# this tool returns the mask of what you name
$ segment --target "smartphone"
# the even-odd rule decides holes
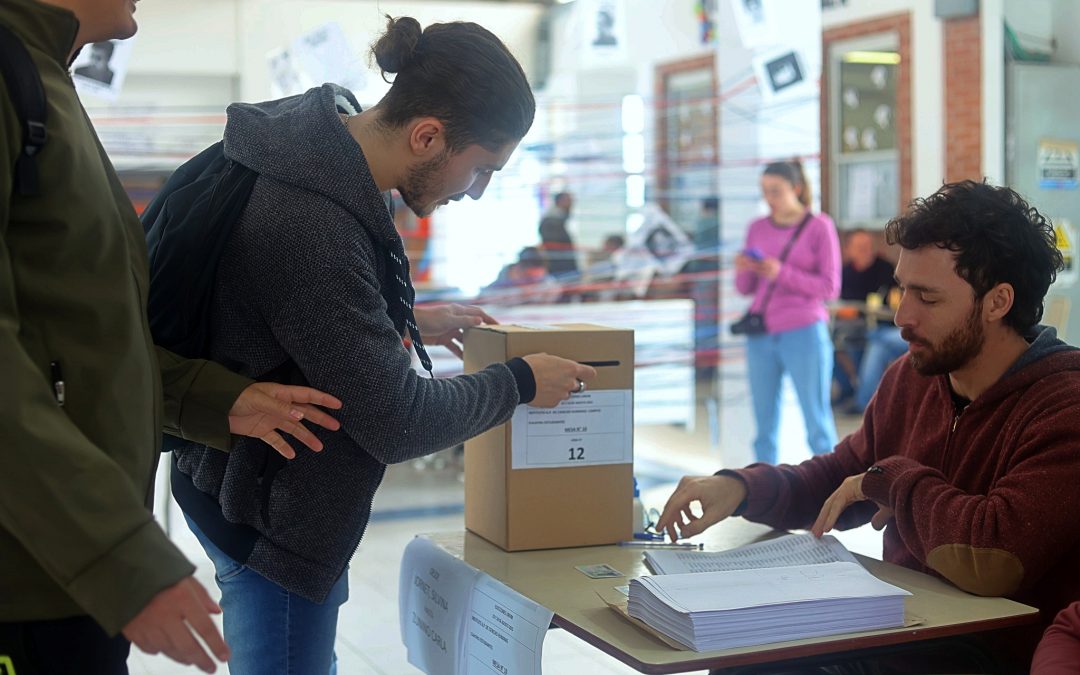
[[[762,261],[765,257],[762,251],[755,247],[751,247],[744,250],[743,253],[744,255],[752,260],[757,261]]]

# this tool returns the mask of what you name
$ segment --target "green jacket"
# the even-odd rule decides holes
[[[150,509],[162,430],[227,451],[230,444],[227,410],[250,381],[205,361],[184,360],[153,345],[145,313],[148,273],[144,231],[79,101],[68,73],[68,59],[79,25],[71,12],[31,0],[0,1],[0,22],[20,36],[38,68],[48,101],[47,142],[38,160],[43,195],[30,199],[13,194],[13,170],[22,137],[6,86],[0,80],[0,622],[51,619],[88,614],[114,635],[157,593],[194,570],[155,522]],[[67,391],[62,407],[55,394],[50,363],[58,362]]]

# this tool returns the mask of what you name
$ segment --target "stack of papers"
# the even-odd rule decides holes
[[[628,613],[676,641],[696,651],[709,651],[852,632],[898,627],[904,623],[904,596],[911,595],[907,591],[881,581],[854,562],[831,562],[810,565],[641,577],[630,581]]]
[[[709,552],[680,549],[651,549],[644,552],[645,562],[655,574],[671,574],[721,571],[838,562],[857,562],[854,556],[833,536],[827,535],[819,539],[810,533],[788,535],[722,552]]]

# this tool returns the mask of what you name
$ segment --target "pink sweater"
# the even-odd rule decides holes
[[[880,503],[893,509],[896,515],[884,532],[884,560],[945,578],[963,590],[979,595],[1008,597],[1041,608],[1044,623],[1070,602],[1080,600],[1080,579],[1076,562],[1080,557],[1080,429],[1080,353],[1055,339],[1053,329],[1046,328],[1014,367],[957,416],[946,376],[926,377],[915,372],[905,356],[888,369],[865,414],[862,427],[841,441],[832,453],[812,458],[796,466],[755,464],[742,470],[719,472],[741,478],[749,488],[744,518],[784,529],[802,529],[811,526],[825,500],[848,477],[875,468],[862,482],[863,491],[870,501],[854,504],[843,513],[837,526],[844,529],[868,522]],[[1038,634],[1021,647],[1029,661]]]
[[[770,334],[802,328],[819,321],[829,321],[825,302],[838,297],[841,277],[841,261],[838,238],[834,224],[828,215],[820,213],[812,216],[792,248],[774,284],[775,289],[765,311],[765,324]],[[755,221],[749,226],[745,248],[757,248],[767,257],[778,258],[798,226],[777,226],[766,216]],[[736,274],[736,289],[743,295],[754,295],[753,309],[758,312],[770,283],[752,272],[747,271]]]

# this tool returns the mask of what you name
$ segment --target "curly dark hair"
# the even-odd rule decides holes
[[[1039,322],[1043,314],[1043,299],[1048,289],[1064,266],[1052,223],[1012,189],[968,180],[944,185],[930,197],[914,200],[905,214],[890,221],[885,230],[887,242],[911,250],[933,245],[956,253],[955,270],[973,289],[976,298],[981,298],[998,283],[1009,283],[1014,289],[1014,304],[1003,320],[1005,324],[1022,333]]]

